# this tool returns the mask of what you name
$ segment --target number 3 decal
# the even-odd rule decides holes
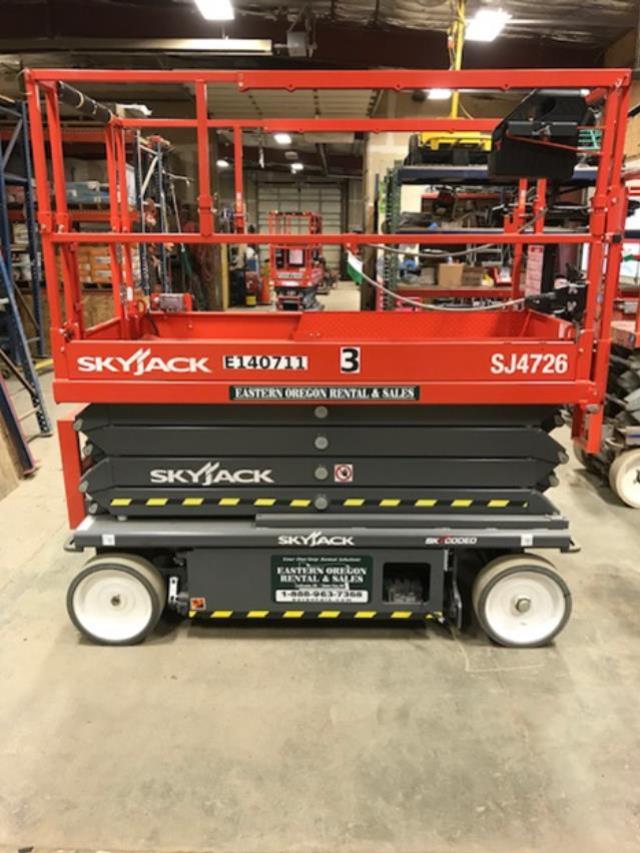
[[[340,369],[342,373],[360,373],[360,347],[341,347],[340,354]]]

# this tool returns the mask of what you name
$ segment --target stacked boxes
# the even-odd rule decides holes
[[[445,288],[464,288],[479,287],[483,285],[483,268],[479,266],[473,266],[455,262],[453,263],[443,263],[438,266],[438,286]]]
[[[112,286],[111,258],[108,246],[104,244],[92,246],[78,246],[77,253],[79,278],[81,284],[88,284]],[[135,284],[140,281],[140,261],[137,249],[132,252],[132,264]],[[58,273],[61,277],[62,269],[61,256],[57,255]]]
[[[105,284],[110,285],[112,280],[111,265],[111,258],[108,246],[103,245],[91,246],[86,248],[90,270],[91,282],[97,284]],[[79,249],[79,260],[80,258],[80,252],[83,249]]]

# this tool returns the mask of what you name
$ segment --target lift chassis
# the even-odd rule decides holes
[[[630,72],[613,68],[580,71],[254,72],[36,70],[26,74],[33,135],[39,216],[50,306],[57,401],[83,403],[82,410],[58,422],[71,533],[67,548],[97,551],[68,588],[69,613],[80,630],[100,642],[125,643],[143,639],[153,628],[165,605],[194,619],[439,620],[459,624],[471,609],[490,638],[507,645],[528,646],[549,642],[570,616],[570,592],[549,561],[528,549],[572,550],[568,523],[545,495],[566,455],[551,435],[559,407],[574,407],[573,439],[589,452],[599,447],[610,344],[609,331],[620,260],[624,207],[621,172]],[[514,247],[513,302],[491,310],[443,313],[392,311],[255,315],[160,311],[140,304],[130,254],[142,242],[175,242],[175,233],[135,233],[127,207],[124,135],[130,129],[194,128],[198,139],[199,233],[180,234],[180,242],[358,246],[406,243],[406,236],[391,234],[227,234],[214,231],[208,133],[218,126],[234,130],[236,206],[242,208],[242,131],[493,131],[498,119],[210,119],[207,112],[207,90],[230,82],[242,90],[469,88],[525,92],[544,86],[588,91],[587,100],[601,106],[601,147],[588,231],[545,228],[545,179],[533,181],[537,215],[530,224],[509,213],[500,230],[416,234],[411,242],[427,246],[510,244]],[[67,211],[58,100],[60,82],[86,87],[99,82],[189,83],[195,91],[194,119],[123,119],[103,115],[111,201],[111,230],[107,233],[72,232]],[[586,307],[580,320],[563,319],[523,306],[519,266],[530,245],[589,246]],[[74,247],[82,242],[109,244],[115,317],[88,329],[82,314]],[[56,203],[52,210],[45,152],[45,113]],[[62,282],[57,279],[56,253],[61,255]]]

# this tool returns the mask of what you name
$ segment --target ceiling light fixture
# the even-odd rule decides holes
[[[217,167],[221,169],[225,169],[229,167],[230,164],[228,160],[221,158],[216,161],[216,163]]]
[[[445,88],[435,88],[428,90],[427,96],[429,100],[439,101],[440,100],[448,100],[452,95],[452,90]]]
[[[500,34],[506,25],[512,19],[512,15],[500,8],[496,9],[485,8],[480,10],[468,21],[465,34],[465,41],[492,42]]]
[[[274,134],[274,138],[275,142],[281,145],[290,145],[292,141],[292,138],[290,134],[285,132],[279,132]]]
[[[195,3],[203,17],[207,20],[212,21],[226,21],[234,19],[234,11],[231,0],[195,0]]]
[[[293,162],[295,163],[291,163],[291,170],[293,173],[300,172],[304,169],[304,164],[303,164],[299,162]]]

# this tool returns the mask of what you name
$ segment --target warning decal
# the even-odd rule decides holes
[[[346,603],[361,604],[370,602],[372,583],[372,557],[368,556],[304,554],[306,555],[275,555],[271,557],[272,599],[278,603]]]
[[[419,400],[419,386],[267,386],[235,385],[230,387],[230,399],[234,400],[255,401],[319,401],[323,402],[342,401],[391,401],[398,402]]]
[[[337,483],[352,483],[354,479],[354,464],[339,463],[339,464],[334,465],[334,481]]]

